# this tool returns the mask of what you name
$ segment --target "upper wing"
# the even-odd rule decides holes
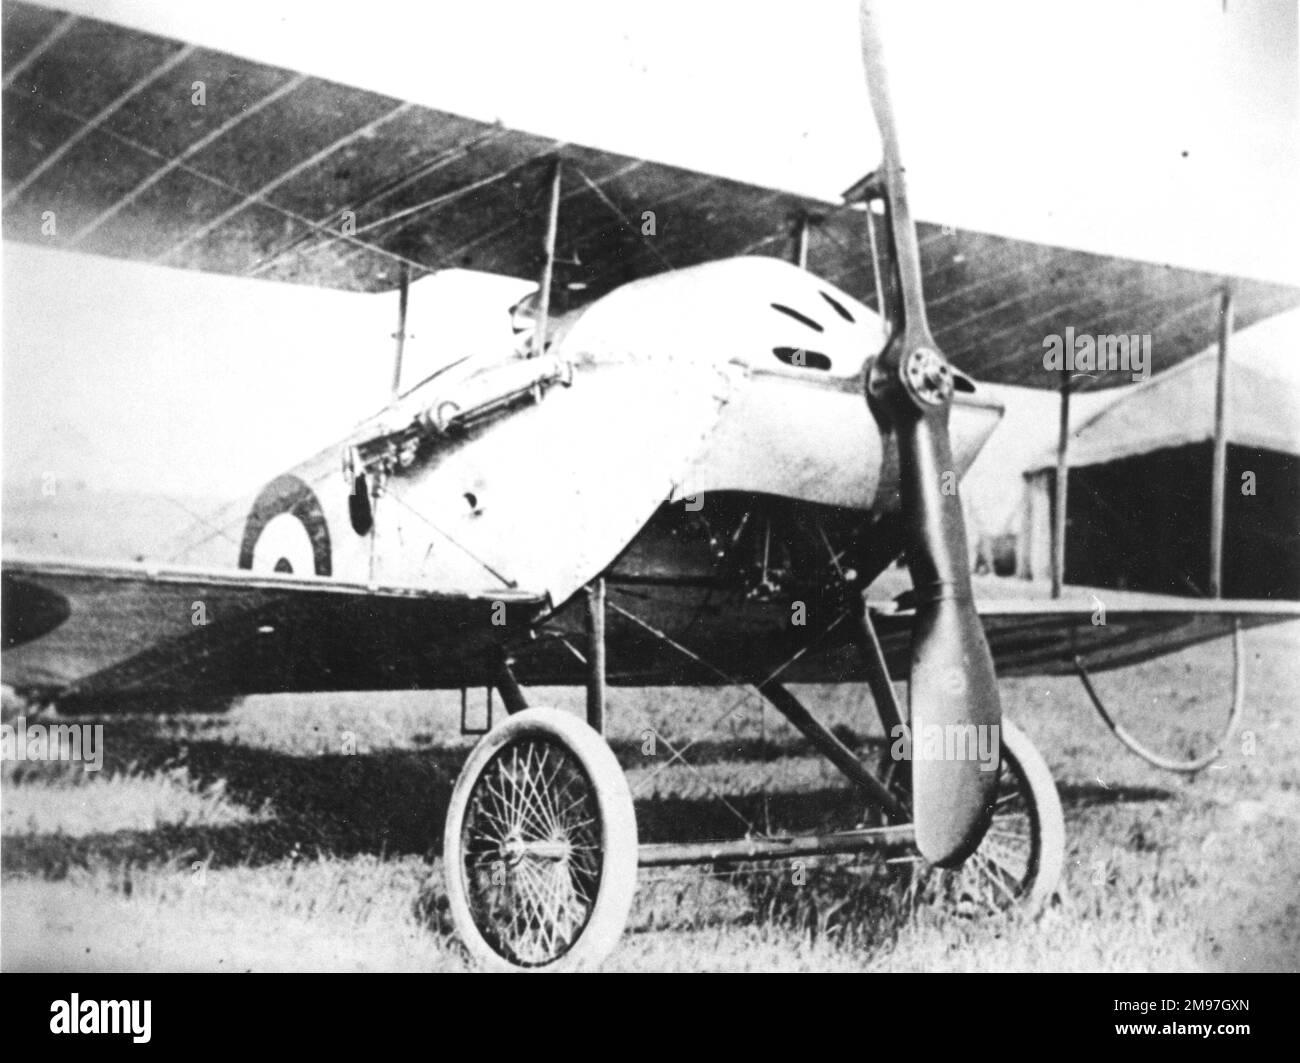
[[[800,219],[809,219],[808,268],[875,308],[875,284],[866,260],[867,237],[863,213],[813,199],[508,129],[118,26],[17,2],[4,4],[4,236],[11,239],[197,269],[360,290],[394,289],[405,265],[413,274],[457,266],[531,279],[540,275],[551,159],[565,160],[557,255],[560,305],[574,305],[641,276],[739,254],[793,256]],[[963,369],[986,381],[1055,386],[1041,368],[1042,337],[1070,325],[1080,334],[1148,333],[1165,366],[1206,348],[1217,335],[1217,276],[922,223],[919,227],[930,322],[936,339]],[[1235,320],[1241,328],[1300,303],[1300,289],[1242,279],[1235,287]],[[641,235],[642,211],[657,213],[654,238]],[[205,106],[190,103],[196,81],[206,85]],[[1094,383],[1102,387],[1128,378],[1112,372]]]
[[[74,700],[162,693],[211,696],[293,691],[455,687],[490,682],[496,636],[526,622],[545,602],[536,595],[507,591],[481,596],[370,586],[317,577],[255,575],[248,572],[5,560],[3,568],[3,681],[21,692]]]

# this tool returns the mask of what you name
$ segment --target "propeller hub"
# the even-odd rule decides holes
[[[938,350],[925,346],[918,346],[909,352],[900,366],[900,374],[907,391],[917,403],[927,406],[942,406],[950,400],[953,393],[953,373],[947,360]]]

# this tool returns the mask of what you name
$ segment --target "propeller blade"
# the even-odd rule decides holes
[[[909,693],[913,811],[918,849],[930,862],[942,866],[960,863],[980,842],[997,796],[1001,708],[993,661],[972,596],[964,521],[958,496],[943,492],[944,474],[953,470],[946,407],[941,414],[928,414],[897,425],[908,559],[916,600]]]
[[[860,7],[861,46],[871,107],[881,137],[883,157],[887,167],[901,167],[901,155],[888,84],[878,15],[870,0],[863,0]]]
[[[930,336],[923,299],[919,247],[907,202],[897,133],[888,88],[878,17],[870,0],[861,0],[862,49],[872,107],[884,151],[883,182],[898,281],[889,316],[894,327],[888,345],[872,365],[867,384],[868,402],[894,433],[897,442],[908,561],[916,597],[909,696],[913,813],[917,845],[925,859],[941,867],[959,864],[979,845],[996,799],[1000,760],[1000,702],[992,658],[973,600],[963,514],[959,499],[949,433],[953,383],[951,367]]]

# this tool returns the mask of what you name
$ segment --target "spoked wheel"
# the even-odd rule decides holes
[[[447,816],[444,840],[444,870],[451,917],[471,956],[482,965],[499,970],[557,970],[592,965],[607,955],[622,934],[636,885],[638,846],[634,809],[626,778],[603,738],[579,718],[553,709],[535,708],[519,712],[489,733],[473,751],[456,782]]]
[[[1058,793],[1046,763],[1025,734],[1004,717],[1001,726],[1001,761],[998,796],[991,824],[977,850],[958,868],[942,869],[927,865],[918,856],[908,890],[909,899],[917,903],[934,903],[964,915],[978,916],[998,913],[1019,904],[1037,908],[1049,901],[1055,892],[1064,863],[1064,821]]]

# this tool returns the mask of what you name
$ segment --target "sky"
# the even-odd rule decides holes
[[[920,218],[1100,252],[1300,283],[1300,86],[1296,4],[1272,0],[1102,0],[1089,3],[884,1],[884,32],[914,211]],[[149,0],[64,0],[56,6],[312,73],[476,118],[832,200],[878,161],[879,148],[864,89],[853,0],[462,3],[226,1],[220,4],[180,4]],[[4,245],[4,477],[30,481],[49,471],[107,484],[214,496],[241,493],[318,448],[383,402],[390,370],[396,299],[210,276],[10,244]],[[520,282],[453,274],[424,279],[411,293],[412,371],[462,350],[509,342],[504,310],[521,294]]]
[[[383,407],[389,396],[397,321],[397,294],[344,292],[177,270],[15,244],[4,245],[4,480],[19,483],[43,482],[47,476],[99,486],[217,499],[240,496],[338,439],[352,425]],[[525,282],[454,271],[422,278],[410,287],[403,380],[407,386],[426,377],[434,366],[464,351],[509,348],[513,340],[507,308],[532,286]]]

